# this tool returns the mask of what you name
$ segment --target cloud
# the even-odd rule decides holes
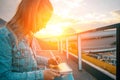
[[[86,31],[87,30],[96,28],[105,26],[113,24],[120,23],[120,10],[115,11],[109,12],[105,14],[93,13],[89,13],[82,16],[77,19],[79,21],[77,23],[72,25],[73,26],[75,27],[72,27],[78,31],[75,32],[79,32]]]
[[[54,8],[54,13],[56,14],[67,18],[68,17],[72,17],[73,16],[74,18],[74,13],[77,14],[75,13],[79,13],[77,9],[81,7],[82,7],[83,3],[83,0],[51,0],[52,3]]]
[[[112,15],[116,17],[119,17],[120,19],[120,10],[116,10],[110,13],[112,14]]]
[[[74,18],[63,18],[57,15],[54,15],[51,21],[49,21],[53,24],[51,25],[55,25],[56,24],[52,21],[54,21],[59,25],[62,27],[68,27],[68,26],[71,27],[77,31],[75,32],[80,32],[95,28],[99,27],[103,27],[104,26],[113,24],[118,23],[120,23],[120,17],[117,16],[120,16],[120,10],[116,10],[118,11],[113,11],[112,13],[110,12],[103,14],[94,12],[92,13],[88,13],[81,16],[78,16]],[[69,23],[67,26],[64,24],[66,24]],[[61,24],[63,25],[60,25]]]
[[[63,1],[68,7],[72,8],[81,6],[81,3],[84,1],[82,0],[75,0],[77,1],[71,0],[65,0]]]

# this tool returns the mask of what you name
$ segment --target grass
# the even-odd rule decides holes
[[[82,54],[82,58],[90,62],[99,67],[100,67],[105,70],[115,75],[116,75],[116,66],[114,66],[105,62],[99,60],[89,56],[87,54],[83,53]],[[69,51],[76,55],[78,54],[78,51],[74,49],[70,49]]]

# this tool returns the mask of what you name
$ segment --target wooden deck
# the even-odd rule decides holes
[[[69,58],[70,59],[66,59],[66,54],[65,53],[61,53],[57,51],[51,51],[53,52],[55,56],[60,56],[64,62],[66,62],[73,70],[73,75],[75,80],[96,80],[95,77],[94,77],[86,71],[84,69],[81,71],[78,70],[78,64],[76,62]],[[37,52],[40,53],[37,55],[48,57],[48,58],[51,57],[49,49],[48,51],[41,51]]]

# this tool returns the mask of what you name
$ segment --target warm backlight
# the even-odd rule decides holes
[[[63,29],[60,27],[52,25],[50,25],[45,28],[39,31],[35,34],[35,36],[40,37],[44,37],[55,36],[59,36],[63,34]]]

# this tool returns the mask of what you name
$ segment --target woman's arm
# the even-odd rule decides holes
[[[4,35],[0,35],[0,80],[39,80],[37,79],[43,80],[43,71],[41,70],[37,71],[23,72],[24,73],[16,72],[12,72],[12,48],[10,44],[9,45],[9,41],[8,37],[7,37]]]
[[[40,52],[37,50],[41,50],[40,44],[39,44],[38,40],[34,37],[33,37],[31,45],[32,50],[34,54],[38,65],[48,65],[48,58],[46,57],[36,55],[39,54],[36,52]]]
[[[38,65],[48,65],[48,58],[41,56],[36,56],[36,60]]]

